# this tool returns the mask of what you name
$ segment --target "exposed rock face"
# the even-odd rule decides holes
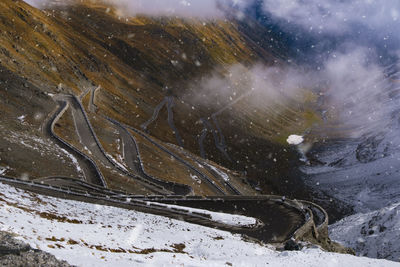
[[[43,251],[31,248],[28,244],[26,244],[21,241],[15,239],[10,233],[4,232],[0,232],[0,266],[14,266],[12,267],[20,266],[38,266],[61,267],[67,267],[71,266],[65,261],[59,261],[52,255]]]

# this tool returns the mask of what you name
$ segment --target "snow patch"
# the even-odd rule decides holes
[[[217,168],[211,165],[206,163],[208,167],[209,167],[214,171],[221,177],[223,178],[223,180],[228,182],[230,179],[228,175],[224,172]]]
[[[22,115],[17,118],[21,123],[24,123],[26,118],[26,115]]]
[[[200,180],[199,177],[196,175],[194,175],[190,173],[190,177],[198,183],[201,184],[202,180],[201,182],[201,178]]]
[[[70,159],[74,165],[78,173],[83,173],[82,169],[81,168],[77,159],[70,153],[66,150],[62,148],[59,149],[62,151],[69,159],[70,157]]]
[[[287,139],[287,143],[290,145],[297,145],[301,144],[304,140],[303,136],[295,135],[290,135]]]
[[[190,213],[198,213],[210,216],[212,220],[221,223],[233,226],[254,226],[258,224],[258,221],[254,218],[241,215],[235,215],[218,212],[214,212],[206,210],[186,207],[184,207],[176,205],[166,204],[154,202],[150,202],[147,204],[155,204],[158,206],[166,207],[168,209],[176,209],[184,211]]]
[[[7,165],[6,167],[0,166],[0,175],[2,175],[6,173],[9,168]]]
[[[112,156],[111,154],[107,153],[106,152],[107,157],[115,164],[120,168],[127,172],[128,172],[127,168]],[[118,155],[119,157],[120,159],[120,155]]]

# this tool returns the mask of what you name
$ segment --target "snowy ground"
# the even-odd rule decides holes
[[[246,226],[250,227],[255,226],[262,223],[260,220],[260,222],[256,219],[252,217],[250,217],[239,215],[230,214],[219,212],[214,212],[206,210],[199,209],[179,206],[180,205],[173,205],[169,204],[157,203],[158,208],[159,207],[164,207],[167,209],[176,209],[180,210],[185,211],[190,214],[196,212],[201,214],[208,215],[213,221],[225,224],[225,225],[236,226]],[[147,202],[149,206],[150,204],[151,206],[151,202]]]
[[[12,232],[33,247],[49,252],[58,258],[66,260],[71,264],[79,266],[179,266],[310,266],[400,266],[399,263],[383,260],[379,260],[324,252],[317,248],[310,248],[297,252],[278,252],[271,247],[243,241],[241,237],[230,233],[153,215],[111,207],[57,199],[25,192],[0,183],[0,230]]]
[[[357,214],[346,218],[330,226],[330,235],[332,239],[341,243],[346,246],[354,248],[360,256],[361,255],[376,258],[385,258],[400,262],[400,203],[398,203],[376,211],[363,214]]]

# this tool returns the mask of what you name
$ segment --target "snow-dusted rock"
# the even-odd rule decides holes
[[[354,249],[358,255],[366,256],[376,258],[384,258],[400,262],[400,203],[397,203],[385,208],[375,211],[363,214],[361,213],[347,217],[336,223],[330,226],[330,235],[332,239]]]

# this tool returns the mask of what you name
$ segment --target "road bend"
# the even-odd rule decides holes
[[[211,179],[206,175],[191,164],[180,157],[164,146],[160,144],[151,138],[146,134],[140,131],[133,127],[126,125],[120,124],[123,128],[129,129],[138,134],[150,142],[158,148],[165,152],[183,164],[191,170],[197,175],[199,176],[201,180],[208,184],[214,192],[218,195],[225,195],[225,191],[220,187]]]
[[[136,172],[140,176],[145,179],[161,186],[173,192],[178,195],[187,195],[193,192],[193,189],[188,185],[171,182],[161,180],[150,175],[145,172],[141,158],[137,142],[130,132],[119,123],[117,121],[110,118],[106,118],[118,129],[123,145],[123,149],[124,159],[129,169]]]
[[[240,234],[252,239],[261,241],[265,243],[282,243],[292,238],[298,239],[310,232],[315,226],[313,220],[313,216],[309,209],[305,209],[294,201],[288,200],[282,201],[281,197],[277,196],[251,196],[253,197],[239,196],[201,197],[169,196],[126,196],[118,194],[108,194],[107,192],[91,191],[82,191],[71,187],[66,188],[25,181],[8,177],[0,176],[0,182],[33,192],[54,197],[117,207],[164,216],[222,230],[229,231],[235,234]],[[214,212],[225,213],[227,216],[232,215],[239,215],[254,218],[255,224],[232,224],[215,219],[210,215],[209,211]],[[195,212],[187,208],[196,208]],[[73,179],[68,181],[73,183]]]
[[[201,161],[194,155],[190,153],[189,153],[182,148],[173,144],[167,144],[171,147],[182,152],[184,155],[192,160],[197,164],[205,169],[217,180],[222,184],[224,185],[226,190],[230,193],[234,195],[242,195],[240,191],[236,188],[226,179],[219,173],[210,165]]]
[[[76,130],[79,137],[81,143],[90,155],[98,160],[105,166],[112,169],[116,169],[120,172],[127,176],[137,180],[139,184],[153,192],[164,194],[169,194],[174,193],[159,185],[154,184],[147,180],[143,180],[142,178],[132,174],[120,167],[109,158],[100,143],[82,106],[79,101],[75,96],[71,95],[56,95],[54,98],[58,101],[62,101],[68,103],[71,109]]]
[[[67,110],[69,106],[68,102],[62,101],[57,101],[58,107],[54,112],[44,123],[44,127],[42,127],[44,135],[54,140],[57,144],[65,149],[70,153],[76,158],[84,176],[84,180],[90,183],[105,187],[106,185],[104,178],[99,170],[97,166],[89,157],[82,153],[76,148],[60,137],[54,132],[54,127],[57,122]]]
[[[151,118],[147,121],[141,125],[141,128],[145,131],[147,131],[147,127],[157,119],[159,115],[159,113],[163,106],[167,103],[167,99],[165,97],[162,102],[161,102],[155,107]]]

